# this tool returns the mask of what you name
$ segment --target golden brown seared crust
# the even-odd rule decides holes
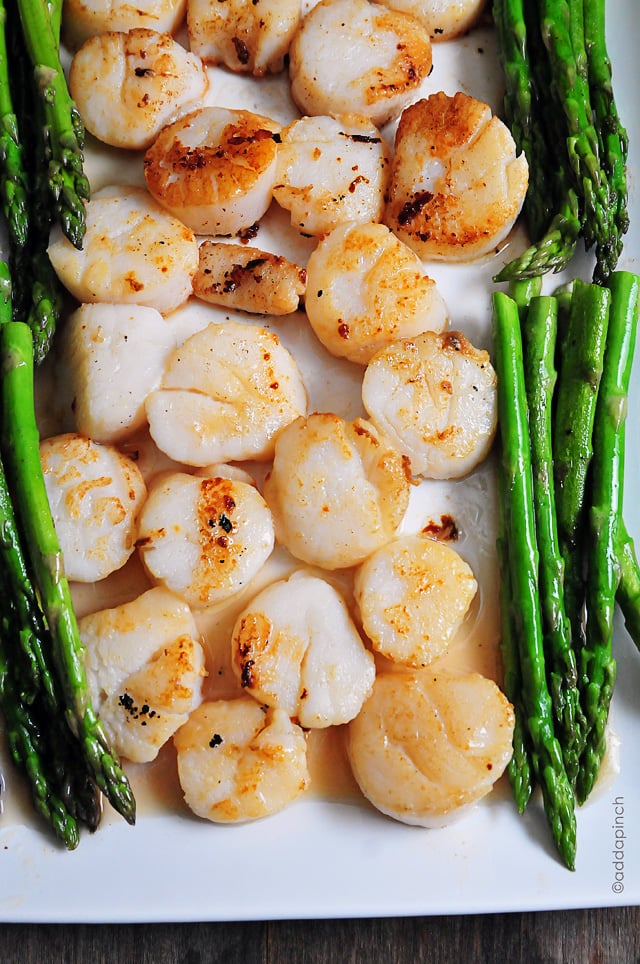
[[[412,247],[420,257],[456,261],[465,261],[488,254],[502,242],[513,226],[522,206],[528,183],[528,167],[524,155],[516,156],[516,146],[508,129],[493,113],[488,105],[461,92],[451,96],[440,92],[414,103],[403,112],[396,133],[394,161],[384,220],[400,238]]]
[[[163,130],[144,156],[145,179],[151,193],[169,207],[187,203],[191,205],[208,204],[226,195],[230,197],[251,189],[262,172],[275,162],[277,147],[273,134],[278,132],[279,126],[269,119],[244,110],[234,111],[219,138],[208,143],[190,145],[187,136],[195,120],[206,115],[207,108],[200,108],[191,112]]]
[[[421,101],[404,111],[398,126],[398,137],[422,134],[429,149],[435,156],[441,156],[456,148],[464,147],[475,137],[487,119],[489,109],[486,104],[462,92],[458,92],[452,97],[440,91]]]
[[[420,85],[430,74],[432,66],[431,42],[427,28],[411,15],[370,3],[366,0],[320,0],[306,15],[291,44],[289,67],[292,97],[302,114],[327,114],[334,117],[347,113],[358,113],[368,117],[379,126],[397,117]]]
[[[306,289],[306,269],[289,261],[285,257],[240,244],[231,244],[206,240],[201,245],[199,251],[199,266],[193,281],[193,293],[202,300],[227,307],[259,314],[283,315],[297,311]]]

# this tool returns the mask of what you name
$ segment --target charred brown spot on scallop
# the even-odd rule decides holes
[[[207,148],[195,147],[195,148],[187,150],[177,158],[177,162],[180,168],[188,171],[206,169],[209,159],[210,152]]]
[[[250,271],[254,271],[258,268],[263,266],[268,263],[268,259],[264,257],[257,257],[248,261],[246,266],[246,270]],[[279,264],[283,262],[284,258],[276,255],[273,260],[275,264]]]
[[[244,688],[250,688],[254,682],[252,671],[253,667],[255,664],[255,660],[249,659],[242,663],[241,678],[241,686]]]
[[[129,692],[124,692],[119,696],[118,703],[123,708],[130,718],[141,723],[142,726],[146,726],[147,721],[156,718],[158,714],[147,702],[137,703],[133,696]]]
[[[412,200],[405,203],[398,214],[398,221],[400,225],[405,226],[421,215],[427,205],[433,200],[434,196],[431,192],[425,191],[415,195]]]
[[[205,478],[200,481],[200,495],[197,504],[200,543],[204,560],[211,562],[223,562],[239,550],[231,537],[237,528],[232,517],[236,504],[233,494],[233,484],[229,479],[215,478]]]
[[[144,290],[144,283],[138,279],[134,273],[130,273],[125,276],[124,280],[126,284],[132,291],[137,292]]]
[[[239,672],[241,684],[244,688],[249,688],[258,684],[255,669],[256,660],[268,647],[272,628],[270,620],[262,612],[248,612],[240,620],[234,635],[234,645],[235,651],[234,660]]]
[[[259,231],[259,225],[255,223],[246,228],[242,229],[238,232],[238,238],[242,243],[246,243],[256,237]]]
[[[458,332],[450,331],[445,334],[443,338],[443,349],[452,351],[459,352],[464,350],[464,338]]]
[[[229,143],[235,145],[240,145],[248,143],[256,143],[262,141],[269,140],[274,141],[275,139],[273,132],[267,129],[259,128],[247,135],[245,134],[237,134],[229,137]]]
[[[249,50],[245,42],[241,38],[233,37],[232,41],[239,63],[245,65],[249,62],[250,56]]]
[[[348,188],[348,192],[352,194],[356,191],[358,186],[361,184],[369,184],[369,178],[364,175],[358,175],[349,183]]]
[[[379,144],[382,140],[380,137],[369,135],[354,133],[347,133],[341,131],[340,136],[348,139],[356,143],[364,143]]]
[[[380,443],[378,437],[369,430],[363,422],[362,420],[355,420],[353,424],[353,430],[356,435],[366,438],[372,446],[379,447]]]

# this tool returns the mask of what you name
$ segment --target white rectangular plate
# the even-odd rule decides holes
[[[618,770],[608,773],[588,804],[579,813],[577,870],[572,873],[562,867],[553,850],[538,800],[519,818],[508,793],[498,791],[461,821],[445,829],[429,831],[398,824],[355,802],[339,803],[308,798],[267,820],[237,827],[213,826],[181,813],[142,813],[135,829],[108,813],[98,833],[84,836],[75,853],[62,851],[37,827],[28,807],[9,806],[0,819],[0,919],[5,921],[62,922],[194,921],[450,914],[637,904],[640,899],[640,863],[637,858],[640,821],[640,658],[619,621],[614,644],[619,668],[612,714],[613,727],[620,742]],[[640,217],[637,176],[640,165],[640,123],[635,98],[639,77],[632,24],[637,23],[636,0],[607,0],[607,22],[618,103],[631,140],[630,187],[631,226],[620,267],[640,272]],[[491,31],[482,29],[457,42],[434,47],[434,70],[423,92],[462,89],[499,107],[501,82]],[[495,261],[464,268],[433,268],[450,307],[454,323],[477,342],[490,343],[490,299]],[[257,83],[216,71],[209,99],[224,106],[255,108],[286,122],[290,109],[282,77]],[[636,355],[629,408],[625,508],[627,527],[640,545],[640,352]],[[140,180],[140,158],[88,151],[91,180]],[[323,378],[316,378],[310,391],[315,408],[322,404]],[[279,240],[295,255],[295,240],[284,231]],[[578,262],[571,273],[587,272],[586,263]],[[5,763],[11,791],[16,781]],[[287,341],[298,338],[291,327]],[[265,234],[257,242],[268,248]]]

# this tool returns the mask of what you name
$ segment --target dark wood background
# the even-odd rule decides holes
[[[449,964],[487,962],[506,964],[629,964],[640,961],[640,907],[557,912],[455,917],[194,924],[130,925],[0,925],[0,960],[9,964],[100,964],[117,961],[126,964],[317,964]]]

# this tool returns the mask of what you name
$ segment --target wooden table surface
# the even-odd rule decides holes
[[[124,964],[288,964],[361,964],[452,964],[456,962],[499,962],[503,964],[629,964],[640,961],[640,907],[554,912],[455,917],[194,924],[130,925],[0,925],[0,960],[14,964],[99,964],[118,961]]]

